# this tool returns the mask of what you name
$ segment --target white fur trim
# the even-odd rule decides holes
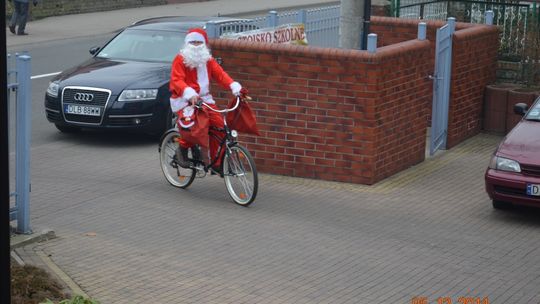
[[[186,87],[184,90],[182,97],[186,101],[192,98],[193,97],[198,95],[196,91],[192,88],[190,87]]]
[[[185,43],[189,43],[191,41],[197,41],[201,42],[206,43],[205,39],[203,35],[197,32],[191,32],[185,36]]]
[[[171,110],[175,113],[188,105],[186,104],[188,104],[186,100],[182,98],[170,98],[170,102]]]
[[[230,84],[230,88],[232,92],[233,95],[238,95],[240,92],[242,88],[242,87],[238,82],[234,82]]]
[[[187,118],[193,116],[193,115],[195,111],[193,106],[187,106],[183,108],[182,113],[182,117],[178,121],[181,127],[186,128],[188,128],[194,125],[195,122],[193,120],[190,122],[186,124],[183,123],[183,118]]]
[[[191,123],[187,124],[183,124],[181,120],[178,120],[178,122],[182,128],[188,128],[194,125],[195,123],[193,120]]]
[[[209,94],[209,80],[207,68],[206,64],[203,65],[196,68],[197,72],[197,81],[199,85],[200,89],[200,95],[203,96]]]

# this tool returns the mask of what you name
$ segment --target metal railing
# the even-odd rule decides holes
[[[432,1],[418,0],[392,0],[392,7],[393,16],[403,18],[428,19],[445,20],[450,16],[455,17],[457,21],[482,24],[486,22],[485,17],[487,11],[493,11],[494,15],[493,24],[500,28],[500,48],[499,52],[500,56],[520,57],[527,47],[526,42],[526,38],[529,28],[529,21],[540,22],[536,7],[536,2],[529,4],[510,2],[478,1],[474,0],[436,0]]]
[[[9,125],[9,137],[8,141],[11,146],[12,142],[11,138],[15,136],[15,172],[14,179],[15,191],[10,194],[10,221],[17,221],[16,233],[31,234],[29,218],[30,184],[30,141],[31,119],[31,92],[30,65],[31,57],[26,54],[17,54],[13,59],[11,55],[7,56],[7,94]],[[10,188],[12,188],[11,177],[10,175]]]
[[[269,27],[276,27],[284,24],[297,23],[301,23],[305,25],[305,31],[309,45],[325,47],[338,47],[339,39],[339,35],[340,5],[331,6],[309,9],[304,9],[296,11],[288,11],[279,13],[275,11],[270,11],[266,16],[254,18],[250,20],[235,21],[223,23],[217,23],[211,22],[207,23],[206,29],[210,38],[217,38],[226,33],[234,33]]]

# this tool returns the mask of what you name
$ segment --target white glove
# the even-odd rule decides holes
[[[232,94],[236,96],[240,95],[240,90],[241,92],[242,86],[237,82],[233,82],[232,84],[231,82],[230,88],[232,92]]]

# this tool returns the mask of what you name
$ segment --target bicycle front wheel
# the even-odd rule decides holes
[[[223,171],[225,184],[229,194],[235,203],[247,207],[255,200],[258,189],[258,177],[256,168],[252,157],[247,149],[238,145],[236,145],[229,148],[226,152],[223,161]]]
[[[179,146],[178,139],[180,139],[180,134],[176,131],[172,131],[164,136],[160,144],[160,162],[162,171],[167,181],[172,185],[179,188],[186,188],[191,185],[196,175],[196,170],[191,168],[183,168],[178,164],[179,154]]]

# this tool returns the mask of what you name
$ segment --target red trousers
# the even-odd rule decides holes
[[[221,142],[224,136],[223,133],[210,128],[209,131],[209,145],[211,161],[215,158]],[[207,111],[209,118],[209,123],[210,127],[220,128],[220,129],[224,128],[224,122],[222,114],[215,112],[211,110],[207,109]],[[179,143],[181,147],[186,149],[195,145],[182,139],[180,139]],[[222,149],[220,157],[216,161],[213,167],[219,167],[221,164],[221,157],[226,150]],[[215,104],[209,104],[209,106],[215,109],[218,109]]]

